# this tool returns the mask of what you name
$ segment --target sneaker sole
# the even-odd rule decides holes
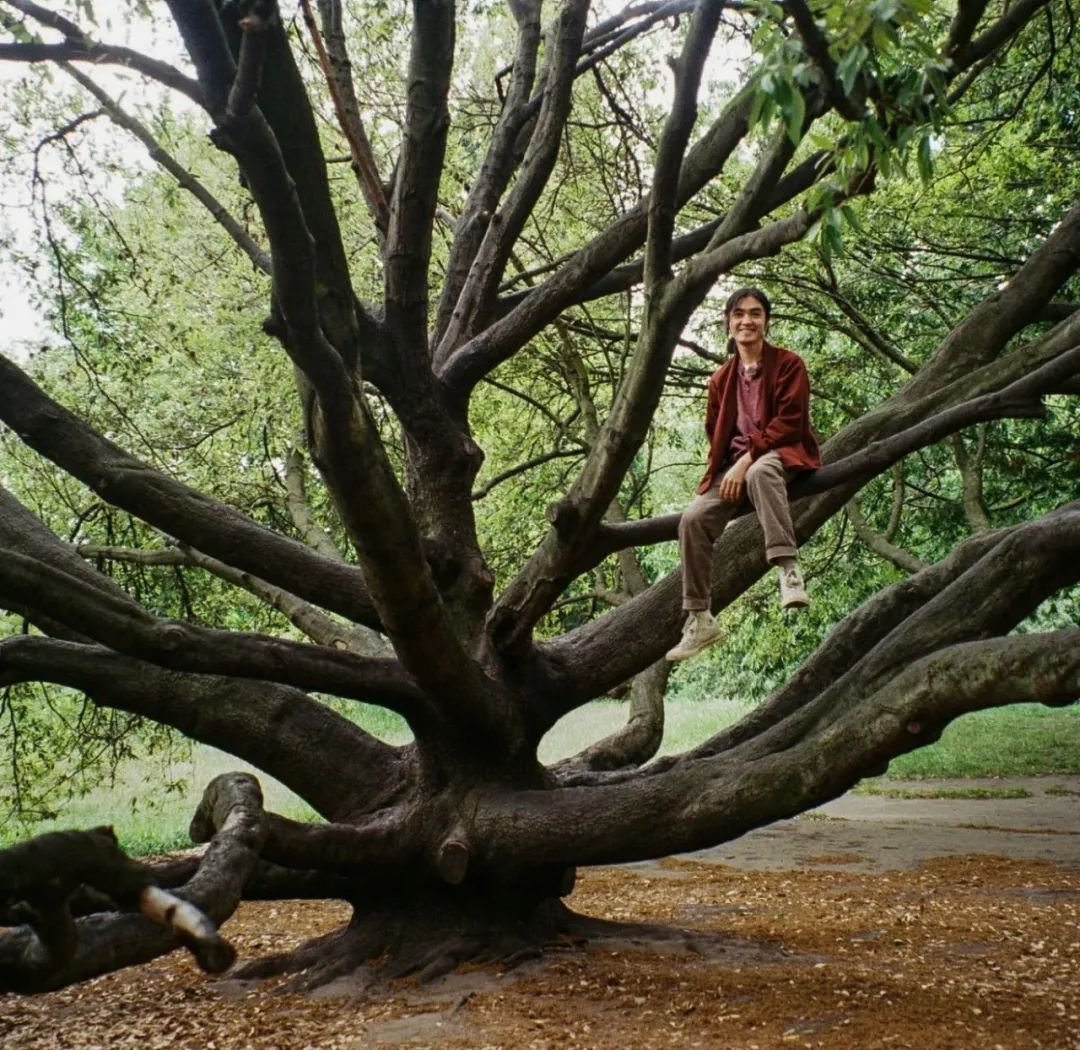
[[[810,599],[808,598],[791,598],[781,603],[781,609],[804,608],[810,607]]]

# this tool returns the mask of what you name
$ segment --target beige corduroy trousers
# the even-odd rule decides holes
[[[740,505],[720,498],[718,483],[713,483],[707,492],[696,496],[683,513],[678,530],[683,578],[683,609],[688,610],[704,610],[710,608],[710,585],[713,544]],[[771,564],[781,558],[796,556],[797,549],[787,494],[787,473],[778,454],[774,450],[758,458],[748,469],[745,480],[746,494],[758,517],[764,533],[767,559]]]

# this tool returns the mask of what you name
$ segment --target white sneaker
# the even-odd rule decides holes
[[[810,599],[806,591],[803,578],[798,566],[793,566],[779,569],[780,583],[780,604],[782,609],[797,608],[804,608],[810,606]]]
[[[706,611],[691,611],[685,624],[680,642],[673,648],[667,652],[665,658],[672,663],[688,659],[721,639],[723,634],[713,615]]]

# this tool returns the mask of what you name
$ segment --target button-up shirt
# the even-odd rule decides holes
[[[750,448],[750,440],[751,434],[762,429],[764,424],[764,394],[763,373],[762,364],[746,366],[740,362],[738,366],[737,393],[737,414],[735,432],[730,443],[729,462],[734,462]]]

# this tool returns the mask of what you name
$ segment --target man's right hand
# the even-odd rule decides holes
[[[737,503],[741,500],[745,489],[745,477],[751,463],[749,453],[743,453],[723,476],[718,487],[720,497],[726,501]]]

